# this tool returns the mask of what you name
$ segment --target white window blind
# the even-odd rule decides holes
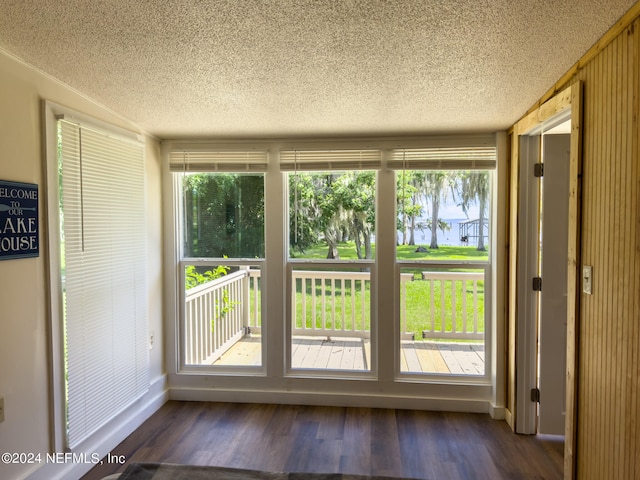
[[[465,146],[461,147],[439,147],[396,149],[391,152],[391,157],[388,163],[388,167],[395,170],[406,169],[457,170],[488,170],[496,168],[496,150],[494,146]]]
[[[67,362],[67,444],[72,449],[146,392],[149,387],[149,357],[147,345],[147,272],[144,194],[144,160],[142,143],[62,120],[58,120],[59,162],[61,180],[62,239],[64,250],[63,276]]]
[[[280,152],[280,169],[283,171],[316,171],[339,170],[377,170],[381,168],[381,151],[376,149],[337,149],[335,150],[284,150]]]
[[[221,149],[219,150],[214,148],[209,150],[174,150],[169,153],[169,159],[170,171],[177,172],[213,172],[217,171],[222,172],[267,172],[268,154],[267,149],[246,149],[242,150],[228,149]]]

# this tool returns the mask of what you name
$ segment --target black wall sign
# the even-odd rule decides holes
[[[6,181],[0,180],[0,260],[31,257],[37,257],[39,253],[38,214],[38,185]]]

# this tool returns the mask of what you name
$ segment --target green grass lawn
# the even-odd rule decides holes
[[[488,261],[488,251],[478,251],[476,247],[471,246],[467,247],[461,246],[442,246],[437,249],[430,249],[426,248],[427,252],[415,252],[418,246],[414,245],[397,245],[396,250],[397,260],[411,260],[466,261]],[[306,250],[303,254],[299,252],[294,253],[294,258],[307,259],[326,259],[327,253],[327,248],[326,244],[319,244]],[[352,242],[338,244],[338,251],[341,260],[352,260],[357,259],[355,244]],[[375,243],[372,247],[374,259],[375,257]]]
[[[455,321],[457,331],[473,331],[474,322],[478,321],[478,331],[484,332],[484,282],[478,281],[476,286],[477,298],[477,312],[475,316],[473,282],[467,281],[463,289],[462,282],[454,282],[456,305],[454,310],[452,282],[433,281],[433,289],[430,282],[421,279],[406,283],[405,309],[406,319],[406,333],[413,333],[416,338],[420,338],[424,330],[440,331],[444,321],[445,331],[452,331]],[[305,281],[304,295],[301,282],[299,279],[296,285],[296,328],[302,328],[303,319],[307,328],[312,329],[315,322],[315,328],[334,328],[338,330],[363,330],[362,317],[365,321],[364,330],[369,330],[370,306],[370,289],[369,282],[365,281],[364,302],[359,280],[355,282],[355,293],[352,289],[350,280],[343,287],[340,280],[336,281],[333,291],[329,281],[324,280],[324,305],[322,294],[323,280],[315,280],[313,288],[309,279]],[[466,309],[463,303],[463,297],[466,298]]]
[[[444,322],[444,331],[452,331],[454,323],[456,331],[472,331],[477,320],[479,332],[484,332],[484,281],[477,281],[477,314],[474,313],[474,288],[473,281],[455,282],[455,296],[451,281],[428,281],[422,279],[422,271],[443,271],[431,266],[426,265],[416,268],[403,268],[401,272],[414,274],[413,281],[404,283],[406,292],[403,311],[406,315],[406,329],[403,333],[412,333],[420,339],[424,330],[440,331]],[[295,286],[295,310],[296,328],[302,328],[303,321],[306,328],[323,328],[352,331],[370,330],[370,284],[368,280],[345,281],[338,279],[324,281],[316,279],[313,284],[307,279],[304,285],[299,278]],[[488,252],[478,252],[475,247],[443,247],[425,252],[415,252],[416,246],[397,246],[397,256],[398,260],[439,260],[443,261],[488,260]],[[357,259],[353,243],[339,245],[340,258],[344,260]],[[306,251],[304,258],[325,259],[327,245],[319,245]],[[352,272],[361,270],[352,266],[336,265],[335,271]],[[444,271],[468,271],[482,272],[482,269],[467,268],[463,269],[448,269]],[[254,308],[254,284],[251,288],[251,308]],[[302,266],[299,270],[315,270],[310,266]],[[466,298],[466,310],[462,305]],[[452,304],[455,297],[455,309]]]
[[[455,294],[456,304],[454,310],[453,303],[454,295],[451,281],[434,281],[432,286],[430,281],[422,280],[422,272],[425,268],[403,269],[403,273],[414,273],[414,280],[406,284],[405,310],[406,314],[406,333],[412,333],[419,339],[424,330],[431,330],[433,321],[433,330],[439,331],[444,321],[445,331],[452,331],[455,322],[457,332],[465,330],[471,331],[476,320],[480,332],[484,332],[484,281],[478,281],[476,286],[477,294],[477,317],[474,317],[474,302],[473,281],[467,281],[463,287],[462,282],[455,282]],[[315,321],[315,328],[322,328],[324,322],[326,328],[362,330],[363,307],[365,322],[369,320],[369,281],[365,282],[364,302],[363,306],[360,282],[356,281],[355,294],[348,280],[343,286],[340,280],[336,280],[333,290],[329,281],[325,280],[323,285],[320,280],[316,280],[313,288],[309,280],[305,284],[304,292],[305,300],[305,312],[303,312],[303,287],[299,280],[296,285],[296,326],[300,328],[304,319],[307,328],[311,328]],[[488,252],[480,252],[474,247],[443,247],[425,252],[415,252],[417,246],[397,246],[397,256],[398,260],[438,260],[443,261],[488,260]],[[303,258],[311,259],[326,259],[327,245],[319,245],[306,251]],[[357,259],[354,244],[339,244],[338,248],[341,260]],[[481,270],[467,268],[454,270],[477,271]],[[325,296],[324,307],[322,301],[322,292],[323,286]],[[463,306],[463,296],[466,300],[466,310]],[[338,268],[336,270],[348,271],[350,269]],[[370,329],[368,323],[364,329]],[[342,293],[344,287],[344,298]]]
[[[455,322],[455,332],[474,331],[474,321],[478,323],[478,332],[484,332],[484,281],[478,281],[476,286],[477,298],[477,314],[474,309],[474,299],[473,282],[466,281],[463,289],[463,282],[454,282],[456,305],[453,309],[453,293],[452,282],[444,282],[434,281],[432,291],[431,282],[420,280],[415,280],[406,284],[406,295],[405,305],[406,311],[407,333],[412,333],[419,339],[423,330],[441,332],[443,321],[445,326],[444,331],[453,331],[453,322]],[[466,298],[466,305],[463,304],[463,298]],[[444,287],[444,296],[442,291]]]

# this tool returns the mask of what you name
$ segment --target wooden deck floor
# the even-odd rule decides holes
[[[484,345],[475,343],[448,343],[419,340],[417,341],[402,341],[401,372],[406,373],[423,373],[484,375]],[[292,343],[292,368],[368,371],[371,364],[370,340],[351,338],[302,337],[294,337]],[[214,365],[261,365],[261,336],[252,335],[245,337],[235,345],[218,360]]]

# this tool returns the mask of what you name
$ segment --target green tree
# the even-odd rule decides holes
[[[336,201],[334,182],[337,175],[330,173],[313,173],[301,172],[289,177],[290,207],[290,244],[292,249],[304,253],[304,249],[316,244],[323,238],[327,243],[328,251],[327,258],[337,258],[337,245],[341,232],[341,224],[340,219],[341,207]]]
[[[339,258],[338,247],[339,242],[352,238],[355,243],[359,258],[372,258],[371,238],[375,227],[375,172],[345,172],[317,173],[300,172],[289,177],[290,207],[290,244],[292,251],[304,253],[304,249],[313,246],[323,239],[327,245],[327,258],[332,259]]]
[[[398,229],[402,234],[402,245],[415,245],[415,231],[418,226],[416,220],[422,215],[424,208],[421,198],[423,195],[421,188],[424,183],[424,172],[420,171],[402,171],[397,177],[397,211],[399,212],[398,225]]]
[[[445,185],[450,178],[450,175],[443,171],[427,171],[424,178],[423,189],[430,202],[431,208],[431,218],[429,223],[429,227],[431,232],[430,248],[435,249],[439,248],[438,244],[437,233],[439,222],[439,211],[442,198],[445,192]]]
[[[348,172],[341,175],[334,184],[335,186],[334,192],[335,200],[340,206],[342,214],[340,220],[346,223],[354,241],[358,258],[372,258],[372,249],[371,238],[375,228],[375,172]]]
[[[185,176],[183,184],[184,206],[185,256],[221,258],[227,256],[231,258],[264,257],[264,180],[262,175],[249,175],[230,173],[201,173]]]
[[[453,190],[455,195],[459,197],[459,204],[467,216],[470,207],[477,202],[479,215],[478,222],[479,222],[477,251],[486,251],[484,240],[485,235],[484,231],[486,218],[488,211],[490,188],[490,181],[488,172],[484,171],[463,171],[458,174]]]
[[[324,236],[328,248],[327,259],[339,259],[339,254],[337,246],[341,236],[342,227],[347,223],[342,206],[339,202],[336,193],[337,186],[335,183],[338,178],[339,174],[320,174],[316,180],[317,189],[316,193],[318,202],[320,207],[319,210],[320,231]]]

